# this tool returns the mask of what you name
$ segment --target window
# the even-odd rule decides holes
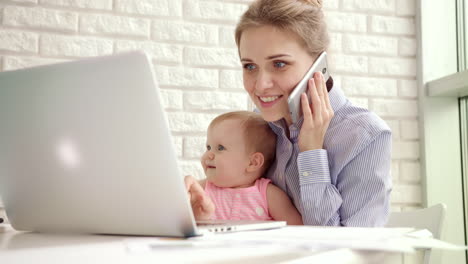
[[[465,244],[468,244],[468,96],[459,98],[460,118],[460,130],[461,152],[462,177],[463,187],[464,219],[465,223]],[[468,78],[466,74],[468,67],[468,5],[468,1],[464,0],[459,0],[457,3],[457,23],[458,67],[459,76],[466,76],[461,78],[466,83],[468,82]],[[466,252],[466,259],[468,259],[468,252]]]
[[[428,1],[420,0],[420,43],[421,53],[419,98],[420,108],[420,125],[423,142],[421,148],[424,196],[425,206],[441,203],[445,203],[448,208],[444,226],[443,239],[456,244],[466,244],[465,235],[468,225],[465,221],[468,217],[468,176],[464,178],[463,173],[467,174],[467,130],[466,126],[467,120],[468,73],[467,69],[468,53],[468,48],[466,39],[468,35],[467,28],[468,0],[444,1]],[[465,263],[467,258],[464,252],[443,252],[441,263]]]
[[[465,244],[468,244],[468,96],[460,98],[460,129],[461,141],[462,163],[463,187],[464,187],[463,191],[464,201],[464,209],[465,231]],[[468,260],[468,252],[466,252],[466,257]],[[468,49],[464,50],[468,52]]]
[[[462,169],[463,179],[464,193],[463,191],[464,199],[464,203],[465,225],[465,241],[467,241],[468,236],[467,232],[468,228],[468,220],[467,222],[468,216],[468,96],[460,99],[460,127],[461,141],[462,163]],[[468,260],[468,255],[467,258]]]
[[[468,24],[467,25],[468,19],[467,17],[468,13],[468,1],[464,0],[457,0],[457,29],[458,65],[458,72],[460,72],[468,69]]]
[[[464,5],[464,24],[464,29],[465,53],[465,69],[468,69],[468,66],[466,66],[468,63],[468,1],[465,0]]]

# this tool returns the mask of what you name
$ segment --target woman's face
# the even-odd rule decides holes
[[[291,119],[288,109],[287,100],[289,95],[305,74],[312,64],[315,58],[308,54],[304,47],[300,43],[299,38],[293,33],[282,31],[272,26],[261,26],[247,29],[243,32],[240,40],[239,49],[241,61],[243,68],[243,77],[244,87],[257,107],[261,111],[263,118],[267,121],[275,121],[284,117],[289,124]]]

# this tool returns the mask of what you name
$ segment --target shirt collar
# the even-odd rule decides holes
[[[330,104],[331,104],[333,111],[336,112],[343,106],[344,106],[347,100],[340,86],[336,84],[335,84],[329,93]]]

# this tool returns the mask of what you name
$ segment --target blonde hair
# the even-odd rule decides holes
[[[208,128],[211,128],[225,120],[241,120],[241,125],[244,129],[244,136],[247,150],[249,151],[262,153],[264,157],[264,168],[263,172],[268,169],[272,162],[274,161],[276,149],[276,136],[269,126],[269,124],[264,120],[260,114],[254,112],[244,111],[234,111],[225,113],[218,116],[212,120]]]
[[[238,47],[240,46],[241,37],[244,30],[254,27],[269,25],[284,31],[295,33],[300,39],[303,46],[311,56],[315,57],[322,52],[326,50],[329,44],[329,38],[324,16],[322,10],[322,0],[256,0],[251,4],[246,12],[242,16],[235,30],[235,40]]]

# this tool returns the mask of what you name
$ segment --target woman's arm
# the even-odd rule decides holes
[[[307,101],[307,96],[303,95],[301,101],[304,119],[300,132],[298,144],[300,151],[297,161],[299,175],[301,211],[305,225],[384,226],[388,215],[391,184],[390,170],[391,160],[391,131],[383,128],[380,132],[373,130],[359,129],[356,124],[350,123],[346,133],[340,133],[335,129],[338,139],[343,139],[350,133],[355,133],[355,137],[347,138],[355,143],[353,147],[349,140],[336,143],[341,145],[336,152],[342,152],[342,155],[334,153],[329,163],[327,151],[323,149],[324,138],[330,122],[335,114],[332,108],[327,90],[322,75],[319,73],[314,75],[314,80],[309,82],[309,92],[311,96],[311,104]],[[339,171],[333,171],[335,177],[332,182],[329,170],[329,164]],[[379,122],[375,120],[369,120],[370,123]]]
[[[303,224],[301,216],[285,192],[284,193],[281,189],[270,183],[267,187],[266,194],[268,205],[268,209],[270,214],[274,220],[281,221],[286,221],[288,225],[301,225]]]
[[[304,223],[309,225],[350,226],[385,226],[389,211],[391,184],[390,168],[391,164],[391,131],[384,131],[372,140],[368,140],[358,153],[344,165],[342,170],[337,176],[335,186],[331,183],[326,150],[317,150],[300,153],[298,157],[298,163],[300,187]]]

